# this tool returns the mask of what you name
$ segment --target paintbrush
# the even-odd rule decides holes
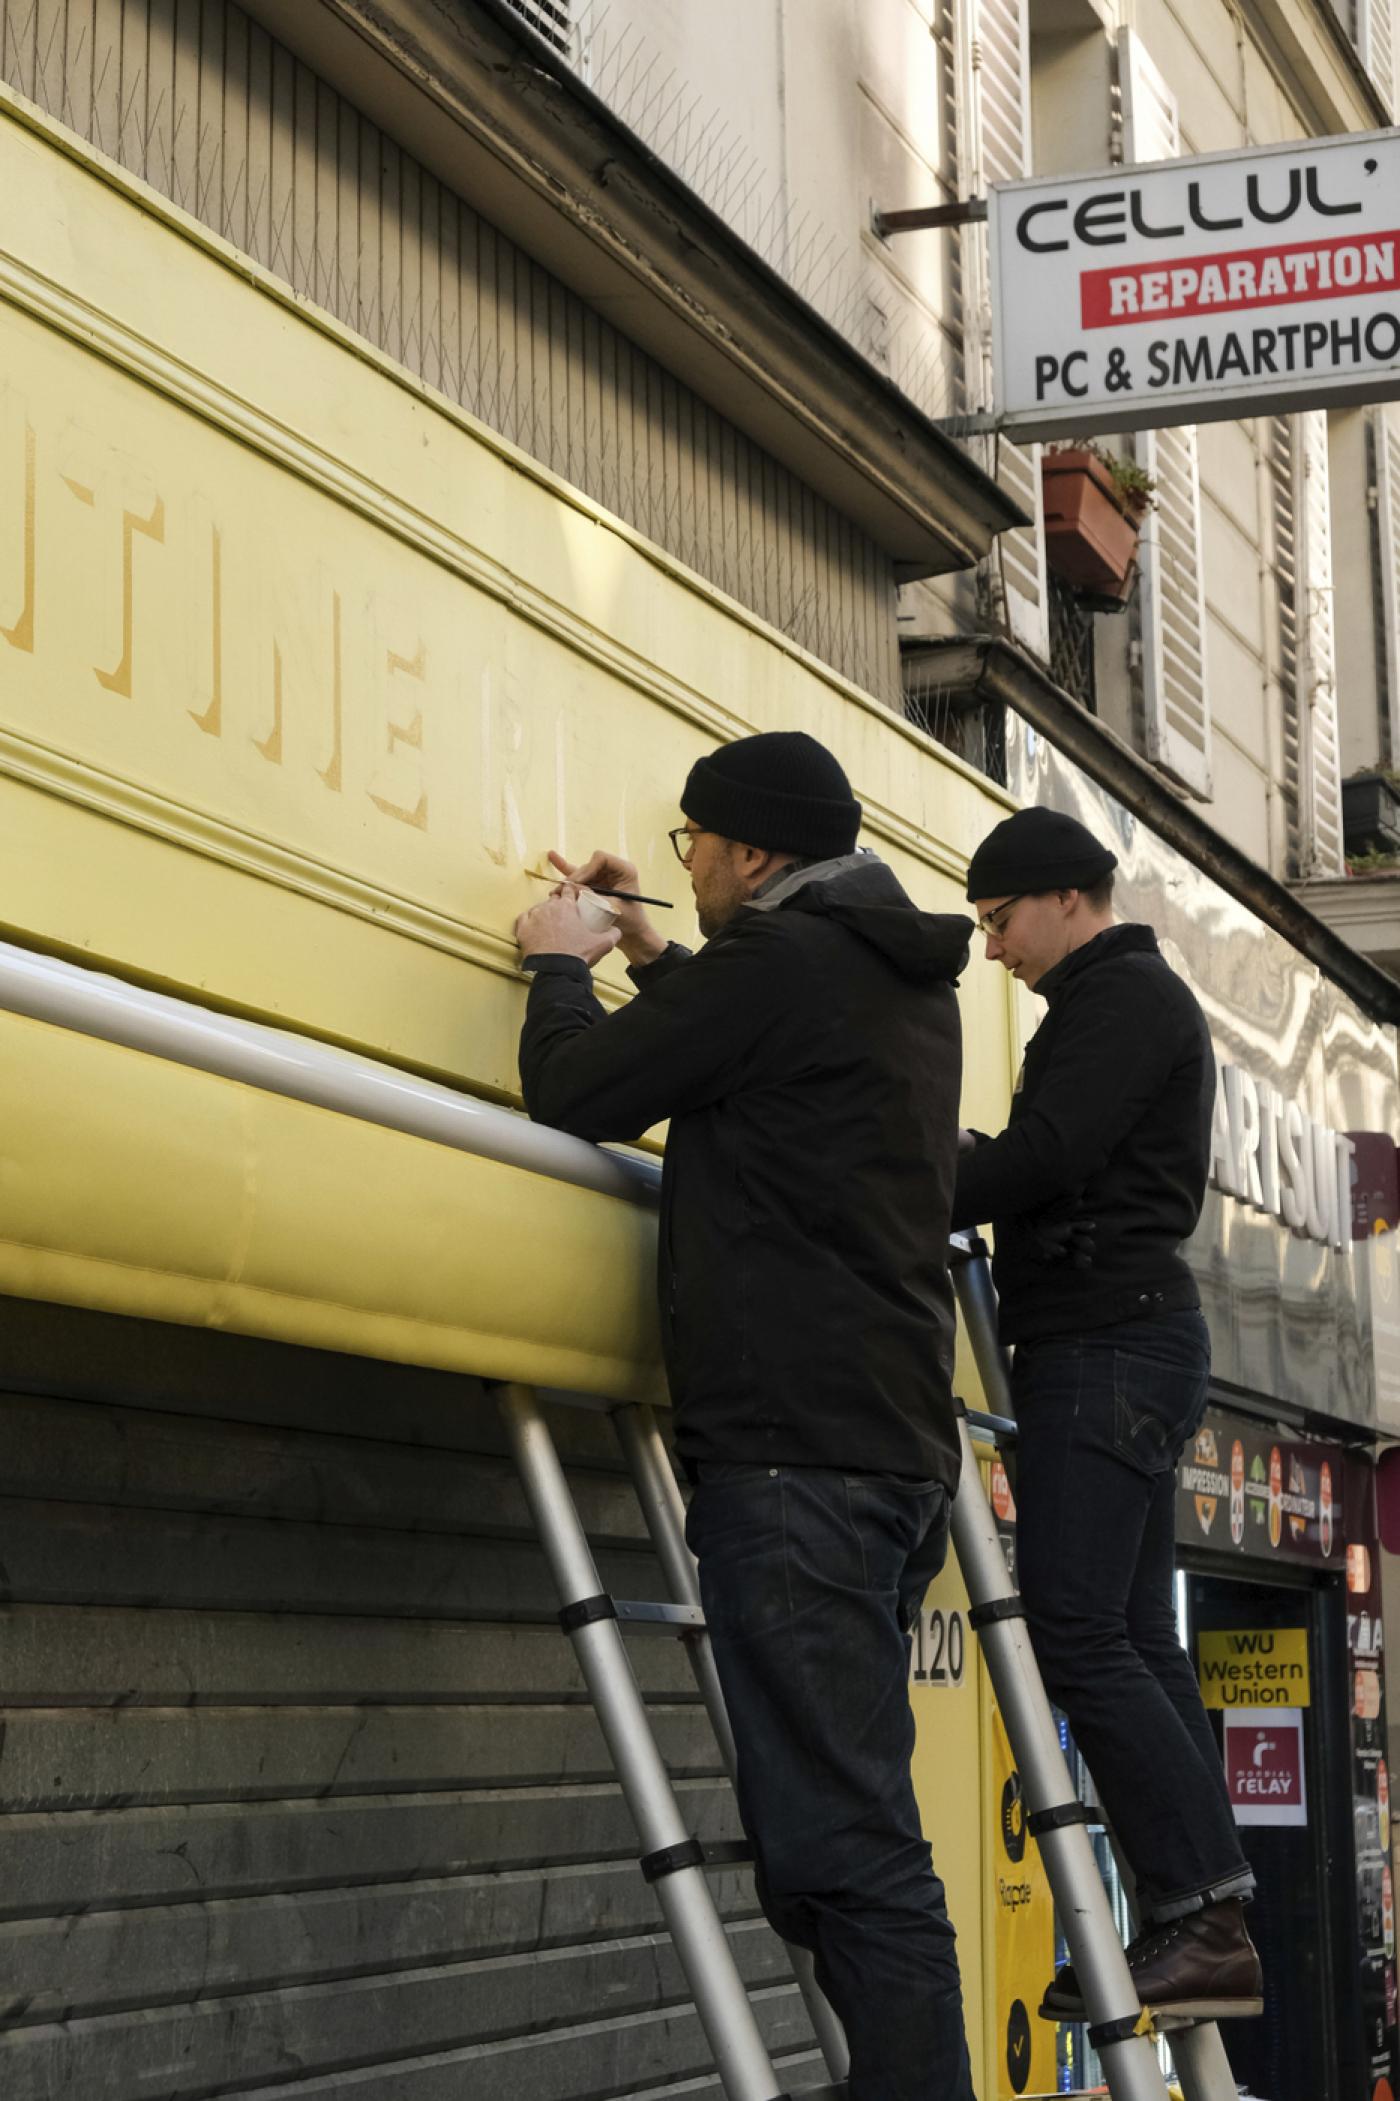
[[[624,902],[638,902],[673,910],[673,902],[655,897],[618,890],[606,890],[591,886],[587,886],[594,889],[597,896]],[[555,872],[545,873],[531,870],[525,872],[534,879],[549,881],[557,886],[568,886],[572,884],[572,879]]]

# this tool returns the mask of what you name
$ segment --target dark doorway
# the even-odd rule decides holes
[[[1242,1846],[1259,1882],[1248,1923],[1262,1959],[1265,1981],[1264,2018],[1220,2024],[1235,2077],[1249,2093],[1277,2101],[1349,2101],[1362,2092],[1362,2023],[1358,1984],[1357,1897],[1351,1807],[1344,1592],[1338,1584],[1245,1581],[1233,1573],[1189,1573],[1185,1579],[1188,1646],[1200,1666],[1200,1635],[1206,1630],[1306,1631],[1310,1701],[1302,1710],[1305,1825],[1246,1824],[1239,1829]],[[1211,1713],[1218,1743],[1223,1741],[1223,1714]]]

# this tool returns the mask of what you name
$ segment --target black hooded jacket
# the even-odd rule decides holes
[[[1163,959],[1151,928],[1129,924],[1110,927],[1070,954],[1039,982],[1049,1009],[1028,1046],[1007,1130],[960,1157],[954,1225],[994,1224],[996,1243],[993,1265],[1002,1340],[1019,1341],[1094,1329],[1139,1316],[1198,1306],[1199,1292],[1179,1249],[1199,1219],[1208,1175],[1216,1068],[1205,1018],[1192,992]],[[1040,1223],[1057,1210],[1094,1222],[1094,1257],[1087,1268],[1045,1258]]]
[[[954,1315],[945,1257],[954,1178],[961,1053],[954,978],[967,958],[968,920],[918,913],[889,869],[872,855],[853,855],[785,875],[693,955],[678,945],[632,974],[639,996],[611,1015],[595,999],[586,965],[571,957],[537,957],[519,1055],[525,1099],[532,1118],[592,1140],[630,1140],[669,1117],[659,1236],[661,1327],[682,1459],[811,1465],[957,1482],[958,1444],[951,1393]]]

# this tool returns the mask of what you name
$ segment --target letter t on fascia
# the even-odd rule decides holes
[[[1234,1148],[1238,1194],[1255,1208],[1264,1208],[1258,1157],[1260,1134],[1260,1104],[1257,1086],[1252,1076],[1238,1067],[1226,1066],[1224,1074],[1230,1129]]]
[[[1211,1139],[1211,1178],[1222,1191],[1233,1196],[1243,1196],[1244,1189],[1238,1173],[1238,1153],[1232,1139],[1230,1114],[1226,1086],[1226,1075],[1230,1070],[1217,1059],[1217,1081],[1213,1113]]]

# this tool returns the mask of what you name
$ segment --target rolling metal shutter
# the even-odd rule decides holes
[[[559,2101],[626,2091],[712,2093],[707,2051],[652,1895],[636,1868],[637,1843],[555,1613],[556,1600],[491,1403],[475,1381],[11,1300],[0,1302],[6,1602],[0,1613],[0,1843],[4,1848],[0,2086],[8,2101],[180,2101],[210,2092],[389,2101]],[[562,1406],[551,1417],[607,1581],[623,1596],[663,1594],[610,1430],[598,1414]],[[654,1638],[633,1644],[634,1663],[692,1827],[705,1838],[735,1835],[734,1808],[680,1643]],[[782,1949],[759,1918],[747,1870],[716,1870],[716,1895],[785,2084],[796,2091],[822,2077]]]

